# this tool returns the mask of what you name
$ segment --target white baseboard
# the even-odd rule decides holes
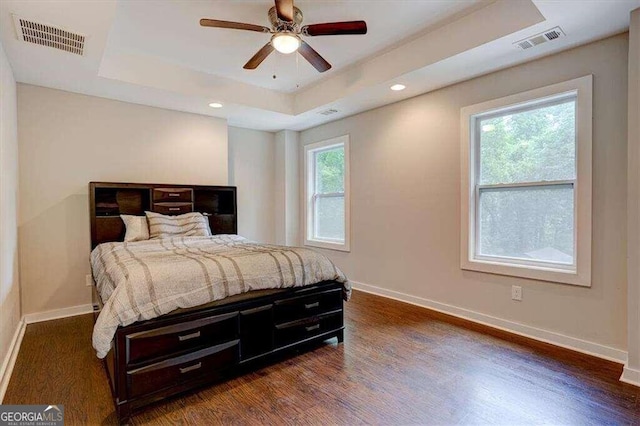
[[[0,369],[0,404],[3,401],[5,393],[7,389],[18,354],[26,328],[26,324],[22,318],[19,322],[9,347],[3,363]]]
[[[579,352],[623,364],[627,363],[627,352],[622,350],[568,336],[558,333],[507,320],[499,318],[462,308],[407,294],[362,283],[351,281],[354,289],[400,301],[415,305],[450,315],[494,328]]]
[[[620,381],[640,387],[640,370],[630,368],[625,365],[623,372],[620,378]]]
[[[40,322],[69,317],[85,314],[93,312],[93,304],[87,304],[71,307],[42,312],[24,315],[23,319],[26,324],[30,324]]]

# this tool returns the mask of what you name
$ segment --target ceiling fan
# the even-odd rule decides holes
[[[270,28],[265,26],[204,18],[200,20],[200,26],[244,30],[268,33],[272,34],[271,40],[264,46],[244,65],[244,69],[256,69],[274,49],[286,55],[297,51],[319,72],[324,72],[330,69],[331,65],[316,51],[303,40],[300,36],[316,36],[362,34],[367,34],[367,26],[365,21],[354,21],[314,24],[301,26],[303,15],[299,9],[293,5],[293,0],[275,0],[275,7],[271,7],[268,14],[272,27]]]

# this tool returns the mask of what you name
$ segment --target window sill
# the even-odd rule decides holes
[[[530,279],[586,287],[591,287],[591,280],[590,273],[582,273],[578,270],[556,269],[548,267],[538,266],[520,265],[508,263],[503,263],[495,261],[477,260],[470,260],[466,259],[461,262],[461,269],[465,270]]]
[[[307,246],[326,249],[339,251],[346,252],[350,252],[350,248],[348,243],[343,244],[317,240],[305,240],[303,245]]]

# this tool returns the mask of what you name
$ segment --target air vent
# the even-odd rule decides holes
[[[523,41],[518,43],[518,46],[522,49],[524,50],[535,46],[530,42],[526,40]]]
[[[327,116],[330,115],[334,114],[338,112],[336,109],[329,109],[319,112],[319,114]]]
[[[526,39],[513,43],[515,47],[521,50],[526,50],[545,43],[566,36],[560,27],[556,27],[551,29],[535,35]]]
[[[56,27],[24,19],[17,16],[13,15],[15,27],[19,40],[40,45],[58,49],[67,52],[79,55],[83,55],[85,36],[78,34]]]
[[[561,31],[555,30],[553,30],[546,33],[545,34],[546,37],[550,40],[552,40],[558,38],[563,35]]]

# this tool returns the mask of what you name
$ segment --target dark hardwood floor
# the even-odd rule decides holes
[[[346,304],[346,332],[344,344],[336,345],[335,339],[313,351],[261,369],[255,372],[158,405],[133,417],[131,424],[417,424],[573,424],[640,424],[640,388],[618,382],[621,365],[519,337],[403,303],[355,291],[352,301]],[[4,400],[4,404],[64,404],[66,424],[115,424],[116,419],[105,373],[91,346],[92,316],[83,316],[28,325],[13,374]]]

